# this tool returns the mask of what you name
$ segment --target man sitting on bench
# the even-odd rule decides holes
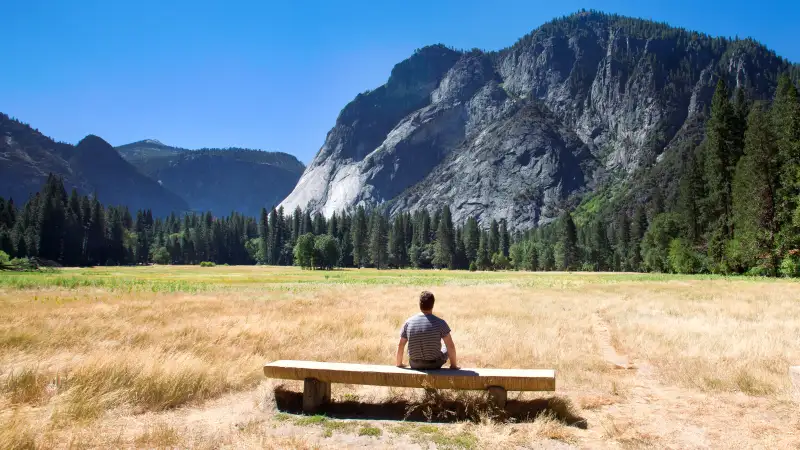
[[[404,346],[408,344],[410,368],[423,370],[440,369],[449,358],[450,362],[450,369],[458,369],[455,345],[450,334],[451,330],[445,321],[432,313],[435,300],[434,295],[430,292],[424,291],[420,294],[419,305],[421,313],[410,317],[403,326],[396,356],[396,367],[404,367],[403,360]],[[445,344],[445,348],[441,348],[442,339]]]

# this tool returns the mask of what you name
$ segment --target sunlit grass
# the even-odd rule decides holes
[[[556,368],[558,392],[568,392],[582,409],[599,413],[627,401],[638,386],[629,373],[620,374],[605,363],[593,333],[592,316],[599,313],[609,324],[617,351],[654,366],[656,381],[721,403],[727,394],[743,395],[781,405],[790,400],[787,366],[800,362],[800,284],[783,280],[642,274],[467,272],[357,269],[330,271],[306,271],[289,267],[162,267],[66,269],[54,273],[0,274],[0,439],[18,448],[48,447],[50,442],[86,442],[86,446],[181,447],[308,447],[308,441],[271,437],[269,426],[256,420],[241,425],[239,434],[185,435],[186,425],[176,411],[203,406],[231,394],[251,391],[263,379],[262,364],[277,358],[391,364],[400,326],[416,309],[419,290],[430,289],[437,295],[436,312],[450,323],[463,367]],[[509,446],[522,445],[529,437],[575,442],[579,433],[559,420],[540,419],[517,429],[488,419],[457,427],[412,428],[413,440],[451,448],[484,448],[497,441]],[[346,432],[375,442],[391,437],[393,428],[373,428],[322,418],[278,417],[271,425],[309,428],[328,440]],[[607,438],[621,443],[647,439],[648,434],[623,421],[607,421]],[[163,418],[129,434],[109,436],[116,419],[156,415]],[[337,387],[335,397],[351,401],[380,401],[381,395],[356,387]],[[800,415],[772,424],[774,437],[787,434]],[[401,389],[391,395],[410,395]]]

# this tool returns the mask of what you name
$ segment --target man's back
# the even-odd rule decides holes
[[[400,337],[408,339],[408,352],[410,360],[415,361],[434,361],[442,358],[441,339],[448,335],[451,330],[444,320],[432,314],[428,314],[420,313],[409,318],[405,323]]]

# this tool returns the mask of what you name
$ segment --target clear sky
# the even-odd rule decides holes
[[[714,35],[753,37],[793,62],[800,62],[800,1],[679,0],[663,1],[491,1],[398,0],[394,1],[287,1],[117,0],[81,1],[0,0],[3,52],[0,67],[0,110],[33,126],[57,140],[75,143],[87,134],[97,134],[115,146],[152,137],[170,145],[191,148],[236,146],[289,152],[307,164],[317,152],[342,107],[358,93],[385,83],[392,67],[420,47],[438,42],[458,48],[501,49],[546,21],[585,8],[656,20]]]

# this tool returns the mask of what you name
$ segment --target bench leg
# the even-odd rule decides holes
[[[331,397],[331,385],[327,382],[323,382],[313,378],[306,378],[304,381],[303,406],[303,411],[306,413],[314,413],[318,411],[319,407],[329,402]]]
[[[507,392],[504,387],[495,386],[491,386],[487,389],[489,397],[489,402],[496,407],[500,409],[504,409],[506,405],[507,397]]]

